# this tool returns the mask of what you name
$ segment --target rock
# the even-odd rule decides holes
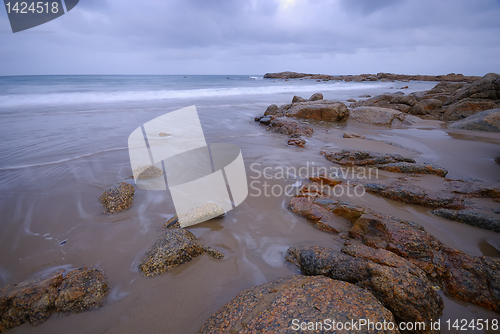
[[[442,218],[456,221],[470,225],[497,232],[500,232],[500,220],[485,215],[481,213],[475,212],[471,210],[459,210],[439,209],[431,212],[433,214]]]
[[[134,195],[134,187],[128,183],[122,182],[105,191],[101,196],[99,202],[107,209],[102,213],[115,213],[130,208],[133,203]]]
[[[292,99],[292,105],[293,103],[302,102],[306,102],[306,100],[299,96],[297,96],[295,95]]]
[[[432,94],[440,94],[438,93],[452,94],[456,92],[459,89],[466,86],[468,87],[471,86],[463,82],[440,82],[427,93]]]
[[[404,86],[399,89],[407,89],[410,87],[408,86]]]
[[[67,313],[72,312],[79,312],[101,306],[104,298],[108,291],[107,283],[103,272],[99,270],[95,269],[80,268],[70,271],[64,278],[59,288],[58,296],[54,303],[55,307],[58,312],[63,312]]]
[[[364,94],[359,96],[361,98],[369,98],[372,96],[368,94]]]
[[[366,151],[348,150],[342,150],[341,152],[331,153],[321,152],[322,155],[325,155],[325,158],[330,161],[342,165],[354,165],[358,166],[375,165],[387,164],[397,162],[416,162],[411,158],[406,157],[396,154],[383,154]]]
[[[0,290],[0,333],[28,322],[33,325],[39,325],[48,319],[53,312],[75,313],[101,306],[104,298],[108,291],[108,287],[104,274],[100,270],[94,269],[81,268],[70,271],[65,277],[61,272],[51,274],[44,277],[28,280],[21,283],[8,286]]]
[[[267,129],[271,131],[275,132],[289,136],[295,134],[311,137],[313,134],[314,130],[310,127],[306,125],[300,124],[293,120],[288,119],[284,117],[273,119]]]
[[[348,120],[361,123],[366,123],[376,125],[389,125],[401,123],[404,124],[412,124],[417,122],[419,120],[416,118],[411,118],[407,115],[397,110],[385,108],[374,107],[366,106],[356,107],[350,111],[350,115]]]
[[[340,280],[355,284],[369,291],[387,308],[393,313],[397,322],[411,322],[422,321],[426,323],[428,328],[431,321],[441,315],[444,307],[442,299],[434,290],[424,274],[416,268],[412,270],[419,274],[415,275],[406,269],[414,266],[396,255],[390,256],[393,260],[392,265],[400,263],[401,267],[387,266],[383,264],[378,264],[367,259],[353,257],[328,248],[320,247],[299,247],[288,248],[285,259],[297,265],[304,275],[323,275],[336,280]],[[429,331],[421,331],[418,333],[429,333]]]
[[[394,172],[402,173],[425,174],[430,174],[439,176],[443,177],[447,175],[448,171],[441,167],[435,165],[424,163],[417,163],[399,162],[394,163],[389,163],[384,165],[376,166],[380,169],[389,171]]]
[[[449,122],[460,120],[466,118],[479,112],[500,107],[500,103],[496,103],[492,101],[486,100],[479,100],[463,99],[447,107],[442,117],[444,121]]]
[[[462,120],[449,124],[447,128],[457,129],[461,129],[479,131],[500,132],[500,108],[483,111],[478,113],[477,113]]]
[[[160,237],[155,243],[151,249],[147,251],[145,255],[142,259],[139,266],[144,275],[149,277],[158,275],[189,261],[202,254],[207,253],[218,259],[224,258],[223,254],[214,249],[199,243],[193,234],[187,230],[183,229],[167,229],[164,236]]]
[[[155,166],[151,165],[147,166],[142,166],[134,170],[133,171],[134,178],[139,180],[143,180],[155,178],[163,175],[164,174],[162,170]]]
[[[264,116],[266,117],[263,117],[259,120],[260,124],[266,125],[270,125],[271,122],[274,118],[268,116]]]
[[[464,207],[461,199],[454,195],[445,191],[437,192],[428,191],[415,185],[410,184],[406,184],[396,181],[388,185],[373,183],[364,184],[364,188],[367,192],[375,194],[394,200],[405,203],[431,207],[434,208],[445,208],[460,209]]]
[[[308,101],[312,101],[323,100],[323,95],[320,93],[314,93],[308,100]],[[302,100],[301,102],[303,102]]]
[[[465,85],[454,93],[447,102],[446,104],[450,104],[456,101],[467,98],[488,99],[500,100],[500,75],[495,73],[489,73],[483,77],[478,80],[474,81],[471,85]]]
[[[267,73],[262,77],[267,78],[283,79],[292,78],[302,78],[314,75],[312,74],[299,73],[295,72],[285,71],[286,72],[271,73]]]
[[[300,138],[290,138],[287,143],[289,144],[287,145],[293,145],[301,147],[305,147],[306,141],[304,139]]]
[[[331,211],[336,209],[341,205],[338,201],[332,198],[326,197],[321,187],[317,189],[312,189],[303,187],[298,195],[291,199],[289,206],[292,211],[309,219],[313,226],[314,227],[322,231],[335,234],[348,231],[352,225],[349,220],[345,216],[349,217],[355,215],[354,210],[349,211],[345,208],[344,212],[348,212],[343,216],[337,215]]]
[[[318,100],[310,102],[296,103],[286,112],[286,116],[299,118],[320,120],[327,121],[343,121],[348,117],[349,113],[347,106],[341,102],[335,101]]]
[[[350,104],[350,108],[355,108],[363,106],[367,106],[392,109],[398,110],[405,113],[409,111],[411,107],[415,105],[417,101],[413,95],[405,95],[401,91],[393,94],[389,93],[381,94],[369,99]]]
[[[391,216],[385,216],[366,208],[361,208],[351,204],[353,208],[358,208],[357,215],[351,215],[349,222],[352,226],[348,233],[349,237],[375,249],[389,251],[407,260],[417,267],[424,271],[429,279],[443,287],[445,293],[449,294],[456,298],[500,312],[500,259],[487,257],[473,257],[445,246],[416,223]],[[326,188],[319,184],[313,183],[305,185],[290,202],[290,208],[313,222],[317,222],[318,216],[315,212],[318,206],[322,208],[324,216],[329,214],[325,211],[337,214],[336,209],[342,204],[327,194]],[[346,253],[360,257],[386,266],[401,268],[394,263],[395,259],[390,257],[384,252],[362,250],[345,249]],[[356,267],[348,265],[344,266],[340,265],[336,270],[341,273],[345,267],[345,274],[362,273],[361,269],[353,271]],[[487,193],[489,197],[493,192],[479,192],[480,186],[474,185],[470,193],[477,195]],[[405,267],[405,270],[414,275],[419,276],[415,270]],[[465,184],[457,187],[466,187],[468,182],[449,181],[453,183]],[[316,257],[311,257],[311,261],[317,261]],[[337,218],[346,218],[344,214]],[[318,268],[317,264],[310,268]],[[345,203],[347,209],[350,203]],[[323,273],[329,273],[329,268]],[[383,185],[377,185],[383,189]],[[356,212],[350,209],[350,213]]]
[[[328,319],[343,323],[368,319],[373,323],[394,322],[394,317],[372,294],[352,284],[320,276],[309,277],[298,275],[283,278],[251,288],[239,294],[211,317],[207,321],[200,330],[200,334],[237,333],[262,333],[266,332],[281,333],[289,333],[293,331],[294,319],[299,319],[298,327],[303,320],[312,332],[325,332],[329,329],[323,325],[321,329],[315,330],[315,325]],[[355,333],[373,333],[368,328],[361,328]],[[397,328],[395,331],[383,330],[378,333],[398,333]]]
[[[352,98],[345,100],[348,102],[356,102],[358,101]]]
[[[264,116],[275,115],[278,113],[278,106],[274,104],[272,104],[268,106],[264,114]]]
[[[163,132],[160,132],[159,135],[161,137],[166,137],[171,136],[171,134]]]
[[[414,105],[414,106],[410,108],[408,112],[411,114],[418,115],[433,114],[434,111],[440,111],[441,107],[443,106],[443,102],[442,101],[438,99],[430,98],[431,99],[426,99],[422,100]]]
[[[318,183],[321,185],[327,185],[333,187],[341,183],[342,183],[342,181],[338,179],[334,178],[332,178],[325,173],[320,173],[320,174],[313,176],[312,175],[309,179],[313,182]]]
[[[366,139],[366,137],[364,136],[352,133],[344,133],[343,136],[343,138],[351,138]]]
[[[258,122],[263,118],[266,116],[262,115],[258,115],[260,116],[255,116],[254,121]]]

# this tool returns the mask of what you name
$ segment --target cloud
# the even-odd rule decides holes
[[[85,0],[63,17],[41,26],[18,34],[10,33],[5,13],[0,18],[0,50],[3,60],[0,64],[0,74],[62,74],[66,73],[163,74],[209,74],[260,74],[270,71],[289,70],[344,74],[346,68],[352,73],[385,71],[396,72],[440,74],[446,72],[460,72],[480,75],[492,71],[500,71],[500,61],[491,56],[500,52],[500,7],[498,1],[486,0],[469,1],[465,0],[418,1],[400,0],[172,0],[144,0],[140,2],[129,0]]]

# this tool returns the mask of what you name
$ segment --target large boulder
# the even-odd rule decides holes
[[[39,325],[48,319],[53,312],[76,313],[95,308],[101,306],[108,291],[107,281],[102,271],[95,269],[80,268],[70,271],[64,276],[61,272],[48,275],[44,277],[28,280],[18,284],[10,285],[0,290],[0,332],[3,332],[27,322],[33,325]]]
[[[430,98],[428,99],[423,99],[415,104],[415,105],[408,110],[409,113],[416,115],[435,114],[435,113],[440,111],[442,106],[443,106],[443,102],[439,99],[435,98]]]
[[[350,110],[350,115],[348,120],[351,121],[376,125],[388,125],[407,124],[405,125],[413,124],[421,120],[417,117],[409,115],[397,110],[393,109],[375,107],[367,106],[361,106]]]
[[[471,99],[467,98],[458,101],[447,107],[442,115],[442,119],[447,122],[455,121],[463,119],[480,112],[483,111],[500,107],[500,103],[496,103],[495,101],[491,100],[485,100]]]
[[[456,101],[466,98],[492,99],[496,100],[500,100],[500,75],[495,73],[489,73],[480,79],[475,81],[469,85],[465,85],[460,89],[455,92],[450,98],[446,104],[450,104]]]
[[[286,116],[291,117],[307,119],[321,120],[326,121],[342,121],[346,119],[349,115],[349,111],[347,107],[344,103],[337,101],[329,101],[320,99],[311,101],[294,103],[291,108],[286,111]]]
[[[161,274],[195,258],[202,254],[207,253],[215,258],[220,259],[225,256],[215,249],[211,248],[200,243],[192,233],[184,229],[166,229],[165,234],[156,241],[152,248],[148,250],[140,262],[139,267],[145,276],[154,276]]]
[[[300,332],[304,332],[308,329],[312,332],[336,332],[337,327],[326,327],[331,324],[324,319],[333,319],[336,323],[356,323],[361,319],[368,319],[374,323],[395,323],[394,317],[371,293],[350,283],[335,280],[322,276],[316,276],[310,277],[297,275],[283,278],[254,287],[239,294],[205,322],[199,334],[240,333],[290,333],[303,328]],[[374,333],[370,328],[362,327],[355,333]],[[398,333],[397,327],[395,330],[382,330],[377,333]]]
[[[483,111],[478,113],[477,113],[459,121],[448,124],[448,128],[457,129],[461,129],[479,131],[500,132],[500,108]]]
[[[407,261],[393,253],[385,264],[383,260],[377,263],[362,257],[358,258],[323,247],[307,247],[300,246],[288,248],[286,257],[288,261],[297,265],[304,275],[323,275],[336,280],[340,280],[352,283],[369,291],[387,308],[394,314],[396,321],[401,322],[425,322],[428,329],[432,320],[438,318],[442,313],[444,307],[442,299],[434,290],[423,272]],[[432,333],[432,331],[416,331],[416,333]],[[379,256],[383,258],[386,254],[379,252]],[[410,271],[406,268],[414,268]]]

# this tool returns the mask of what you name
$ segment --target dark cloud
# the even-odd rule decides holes
[[[71,12],[54,21],[33,29],[15,34],[10,33],[5,13],[0,16],[0,52],[3,60],[0,64],[0,74],[108,73],[113,74],[168,73],[261,74],[268,71],[290,70],[332,73],[352,73],[381,71],[436,74],[451,72],[480,75],[492,71],[500,72],[500,61],[493,57],[500,52],[500,7],[498,1],[486,0],[422,0],[418,1],[390,0],[174,0],[167,1],[153,0],[82,0]],[[72,59],[65,62],[60,59]]]

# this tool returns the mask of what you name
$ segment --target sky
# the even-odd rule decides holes
[[[0,75],[113,74],[235,74],[262,75],[267,72],[290,71],[336,75],[387,72],[406,74],[432,74],[462,73],[466,75],[483,75],[490,72],[500,73],[500,0],[81,0],[74,9],[51,22],[13,34],[5,10],[0,8]]]

